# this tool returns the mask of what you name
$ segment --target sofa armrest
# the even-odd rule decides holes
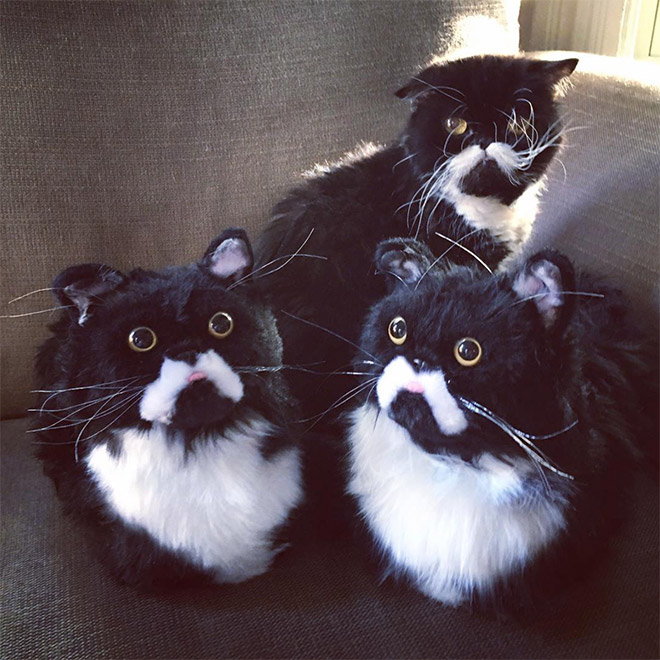
[[[562,152],[552,165],[529,250],[552,246],[568,254],[581,266],[607,276],[627,294],[640,318],[647,325],[657,328],[659,291],[659,176],[660,132],[657,125],[660,112],[660,89],[657,65],[581,53],[542,53],[549,58],[580,57],[579,65],[572,77],[573,85],[563,102],[567,117],[568,131]]]

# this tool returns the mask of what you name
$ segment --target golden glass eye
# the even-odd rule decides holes
[[[388,328],[388,336],[393,343],[397,345],[401,345],[406,341],[407,335],[407,323],[400,315],[390,321]]]
[[[466,132],[468,126],[467,122],[463,119],[459,117],[450,117],[445,120],[444,125],[446,131],[451,134],[456,135],[461,135]]]
[[[454,347],[454,356],[458,363],[464,366],[469,367],[474,366],[480,362],[482,357],[482,348],[479,342],[475,339],[469,337],[465,337],[457,341]]]
[[[157,342],[157,337],[153,330],[144,326],[140,326],[131,331],[128,337],[128,344],[131,349],[137,352],[147,352],[154,348]]]
[[[217,338],[223,339],[227,337],[232,333],[234,326],[233,318],[226,312],[217,312],[210,318],[208,325],[208,330],[211,335]]]

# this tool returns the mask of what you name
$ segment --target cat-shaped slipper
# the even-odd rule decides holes
[[[282,347],[273,316],[254,294],[251,287],[252,251],[244,231],[228,229],[210,245],[200,263],[153,272],[137,269],[125,275],[105,265],[85,264],[65,269],[53,282],[54,293],[65,309],[40,350],[37,362],[39,401],[34,417],[39,456],[67,509],[86,521],[105,561],[121,581],[146,589],[192,582],[238,582],[265,572],[278,551],[277,534],[302,498],[300,454],[286,423],[291,401],[281,375]]]
[[[638,455],[642,439],[657,443],[657,388],[654,367],[627,316],[621,294],[584,275],[576,276],[568,259],[552,250],[538,253],[510,272],[489,276],[462,266],[437,274],[431,254],[418,242],[388,240],[377,250],[377,269],[391,276],[393,291],[374,306],[366,320],[355,365],[363,374],[363,401],[351,414],[349,429],[349,487],[387,572],[404,576],[426,595],[448,605],[468,604],[486,609],[517,609],[542,600],[569,577],[579,576],[612,531],[629,480],[631,459]]]

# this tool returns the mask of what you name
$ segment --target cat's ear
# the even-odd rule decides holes
[[[88,263],[67,268],[54,278],[52,288],[57,299],[62,305],[68,308],[71,318],[82,326],[92,313],[94,306],[102,303],[105,297],[119,286],[125,279],[124,275],[118,271],[108,266],[94,263]]]
[[[408,100],[413,100],[422,95],[427,88],[427,86],[416,78],[413,78],[405,85],[394,92],[394,95],[398,98]]]
[[[575,296],[565,294],[575,291],[575,274],[573,266],[567,257],[553,250],[545,250],[534,255],[527,260],[513,277],[513,289],[521,300],[528,300],[534,303],[540,315],[546,330],[556,333],[560,333],[566,325],[572,314],[575,304]]]
[[[376,272],[392,276],[388,278],[390,290],[398,284],[402,284],[408,287],[414,285],[431,269],[434,259],[433,255],[425,245],[413,239],[405,238],[396,238],[383,241],[377,247],[374,259]]]
[[[577,58],[570,58],[558,61],[538,60],[534,60],[532,64],[532,69],[543,77],[550,88],[554,88],[556,93],[561,93],[566,80],[574,71],[579,61]]]
[[[224,231],[210,244],[200,262],[200,266],[219,279],[231,283],[236,282],[245,277],[251,272],[254,260],[252,248],[246,233],[243,229],[233,228]]]
[[[414,76],[403,86],[397,90],[394,94],[397,98],[413,101],[419,100],[422,97],[429,94],[434,91],[434,87],[430,82],[426,81],[425,76],[431,69],[437,70],[437,65],[423,70]]]

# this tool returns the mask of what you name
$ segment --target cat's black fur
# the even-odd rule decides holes
[[[407,577],[424,592],[450,605],[464,603],[484,610],[520,611],[546,599],[550,592],[580,576],[614,530],[636,459],[653,460],[657,455],[658,417],[657,352],[640,339],[621,293],[583,272],[576,275],[568,259],[553,251],[540,252],[509,273],[490,277],[460,266],[438,274],[426,249],[413,241],[386,241],[377,252],[378,270],[392,274],[393,291],[373,307],[365,323],[354,367],[365,374],[362,402],[353,413],[349,433],[351,490],[388,572]],[[507,545],[505,533],[517,539],[520,530],[508,517],[546,510],[554,512],[546,521],[541,513],[536,524],[545,525],[560,510],[564,527],[554,531],[543,544],[514,559],[515,546],[502,551],[507,568],[492,568],[483,579],[471,579],[484,555],[494,557]],[[503,428],[474,410],[476,403],[524,433],[552,437],[531,439],[535,447],[546,455],[548,466],[533,460]],[[483,350],[481,360],[472,366],[461,366],[453,353],[458,340],[476,338]],[[460,571],[440,553],[425,565],[427,548],[443,548],[444,538],[452,539],[463,557]],[[420,394],[417,380],[425,374],[439,374],[447,395]],[[407,322],[407,338],[399,346],[387,335],[390,322],[401,315]],[[488,482],[489,465],[487,456],[496,458],[500,479],[511,468],[518,477],[505,488],[496,478]],[[428,513],[430,520],[444,521],[444,528],[420,531],[414,521]],[[455,426],[442,431],[429,403],[433,400],[441,419],[453,418]],[[420,504],[406,504],[421,483],[429,497]],[[479,502],[489,514],[482,518],[464,502]],[[408,364],[397,376],[391,364],[396,357]],[[493,522],[493,530],[479,533],[478,529]],[[453,478],[463,480],[460,487],[451,486]],[[419,534],[419,545],[406,545]],[[487,485],[495,495],[483,495]],[[430,574],[437,583],[424,582]]]
[[[200,564],[193,551],[166,546],[149,531],[116,508],[87,462],[94,449],[105,445],[111,457],[121,459],[127,440],[122,434],[129,430],[146,436],[156,430],[179,459],[183,467],[200,452],[221,465],[227,435],[246,429],[253,419],[268,420],[272,430],[244,441],[246,447],[253,442],[265,466],[288,450],[296,451],[294,436],[286,425],[293,405],[280,371],[282,349],[274,318],[255,293],[250,280],[253,253],[243,230],[226,230],[209,247],[201,262],[157,272],[138,269],[125,274],[101,264],[85,264],[65,269],[53,282],[54,295],[65,308],[51,328],[52,335],[39,350],[37,361],[37,388],[41,392],[33,421],[40,458],[67,511],[84,520],[102,559],[121,581],[146,589],[215,579],[223,582],[223,569]],[[169,419],[159,420],[141,410],[150,387],[166,378],[161,370],[167,359],[191,373],[200,355],[209,352],[228,365],[227,375],[215,378],[215,366],[190,378],[169,406]],[[213,495],[208,492],[210,483],[231,477],[229,466],[226,474],[208,475],[208,483],[200,483],[197,503],[194,484],[180,513],[185,526],[186,505],[191,513]],[[157,342],[151,351],[135,352],[127,339],[134,328],[146,326],[156,332]],[[219,310],[231,314],[235,329],[223,339],[209,332],[209,319]],[[166,495],[158,488],[176,488],[175,483],[149,482],[147,473],[143,485],[132,485],[141,497],[158,499]],[[225,393],[217,382],[238,377],[244,389],[242,396]],[[208,510],[211,523],[223,527],[222,501],[218,513]],[[273,544],[282,519],[261,541]],[[155,474],[170,458],[150,458]],[[249,460],[259,463],[253,452]],[[247,525],[251,514],[245,511]]]
[[[446,262],[474,264],[474,257],[435,232],[443,234],[478,255],[492,269],[522,246],[534,220],[535,209],[520,211],[519,226],[508,217],[521,195],[541,179],[561,140],[562,129],[555,98],[558,85],[574,70],[577,60],[546,62],[521,57],[483,56],[433,64],[418,74],[396,94],[412,103],[412,113],[401,135],[385,148],[364,148],[329,168],[322,168],[275,206],[272,219],[257,243],[256,256],[259,266],[269,263],[275,272],[259,280],[276,313],[287,312],[356,341],[364,311],[384,293],[382,281],[372,275],[371,259],[377,244],[388,237],[414,236],[425,242],[436,256],[444,253]],[[278,317],[288,364],[322,363],[315,368],[328,373],[350,364],[349,345],[314,327],[283,314]],[[342,378],[325,379],[301,373],[291,375],[295,393],[307,404],[307,413],[323,411],[348,386]],[[496,141],[521,157],[532,142],[538,149],[507,175],[484,150]],[[477,153],[480,160],[461,178],[457,172],[447,179],[452,161],[455,166],[469,153]],[[459,189],[469,200],[489,203],[468,211],[451,196]],[[450,118],[467,122],[464,133],[448,132],[445,121]],[[327,259],[295,258],[281,268],[287,256],[299,251]],[[507,127],[515,110],[516,130]],[[458,187],[450,195],[450,183]],[[494,204],[501,216],[492,211]]]

